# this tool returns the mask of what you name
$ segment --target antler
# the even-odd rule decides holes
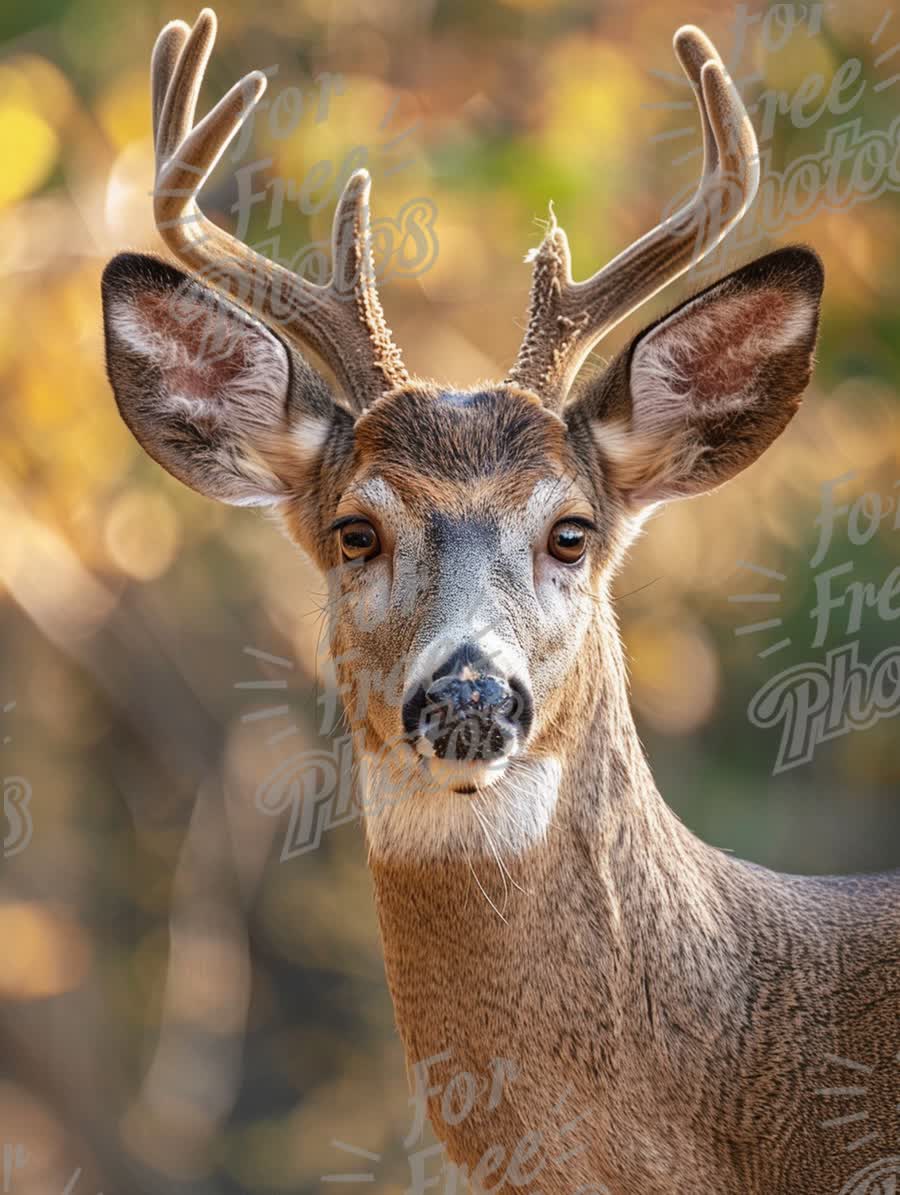
[[[755,196],[759,179],[758,147],[753,127],[712,42],[697,27],[683,26],[675,35],[674,48],[695,93],[703,128],[704,164],[700,184],[691,201],[584,282],[573,282],[567,236],[553,221],[540,247],[533,254],[534,268],[528,327],[509,381],[538,392],[549,407],[561,407],[579,367],[597,340],[640,305],[710,252],[740,219]]]
[[[201,211],[195,197],[247,115],[266,89],[265,74],[253,71],[235,85],[195,127],[194,120],[197,98],[216,35],[216,17],[210,9],[203,9],[192,29],[182,21],[173,21],[162,30],[154,47],[151,70],[156,169],[154,208],[157,227],[170,249],[194,271],[199,271],[254,312],[274,323],[292,340],[311,346],[334,371],[352,403],[360,410],[384,392],[409,380],[398,349],[393,343],[376,290],[369,229],[370,175],[363,169],[350,176],[337,206],[332,230],[333,276],[327,285],[317,285],[259,254],[213,224]]]

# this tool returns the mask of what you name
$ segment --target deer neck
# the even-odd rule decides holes
[[[670,1082],[673,1097],[703,1064],[704,1050],[691,1047],[698,1018],[734,1024],[734,1003],[740,999],[739,955],[717,896],[717,876],[732,864],[694,838],[668,809],[655,788],[631,718],[619,645],[606,641],[602,682],[591,677],[596,699],[579,732],[571,736],[557,765],[554,813],[544,837],[517,855],[496,847],[502,862],[490,854],[419,861],[370,855],[389,983],[409,1064],[437,1057],[446,1082],[461,1070],[486,1075],[494,1058],[510,1059],[522,1072],[517,1085],[529,1110],[527,1129],[552,1121],[556,1104],[571,1087],[596,1109],[599,1080],[608,1094],[603,1111],[593,1113],[592,1141],[605,1138],[596,1116],[607,1117],[607,1129],[641,1098],[658,1106],[658,1093]],[[463,1154],[478,1137],[469,1120],[455,1144]],[[454,1131],[442,1131],[440,1111],[432,1108],[432,1121],[453,1154]]]

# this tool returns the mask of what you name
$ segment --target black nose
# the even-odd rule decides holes
[[[437,758],[461,761],[491,761],[508,754],[518,739],[527,737],[532,722],[532,704],[526,688],[518,681],[501,677],[475,645],[465,644],[451,655],[435,672],[427,688],[419,687],[403,705],[404,730],[411,737],[428,739]]]

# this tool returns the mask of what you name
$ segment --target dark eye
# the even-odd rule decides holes
[[[569,521],[561,521],[554,526],[550,534],[548,545],[548,550],[551,555],[562,562],[569,564],[577,563],[584,555],[586,548],[586,529],[577,523]]]
[[[381,546],[376,530],[368,521],[360,519],[344,525],[339,532],[341,549],[345,560],[370,560],[379,554]]]

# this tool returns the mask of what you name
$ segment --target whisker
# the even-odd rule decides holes
[[[504,896],[503,909],[507,909],[509,898],[509,888],[507,880],[512,882],[512,878],[504,864],[498,850],[488,829],[487,818],[480,813],[475,802],[473,800],[472,809],[482,828],[492,854],[497,864],[504,890]]]
[[[505,812],[516,825],[523,837],[527,836],[528,830],[522,819],[517,816],[518,811],[514,802],[509,800],[510,796],[514,797],[519,796],[527,799],[529,793],[523,788],[518,788],[510,777],[504,777],[494,791],[498,798],[503,799]],[[514,878],[507,867],[506,872],[510,882],[521,892],[525,895],[532,895],[534,891],[522,887]],[[512,850],[516,845],[508,839],[504,837],[499,826],[495,823],[494,828],[498,836]],[[532,766],[528,761],[518,761],[518,767],[527,775]],[[487,816],[486,798],[483,807]],[[536,767],[532,770],[537,771]]]
[[[478,885],[480,893],[501,920],[504,925],[509,925],[507,920],[494,903],[484,889],[484,885],[480,881],[472,865],[472,861],[469,855],[469,851],[466,851],[466,863],[469,864],[469,869],[472,873],[472,877]]]
[[[640,592],[648,588],[662,579],[661,575],[632,590],[620,595],[612,595],[612,600],[617,602]]]
[[[467,864],[472,875],[478,887],[485,899],[504,924],[508,924],[507,920],[493,902],[481,883],[476,873],[467,849],[464,847]]]

